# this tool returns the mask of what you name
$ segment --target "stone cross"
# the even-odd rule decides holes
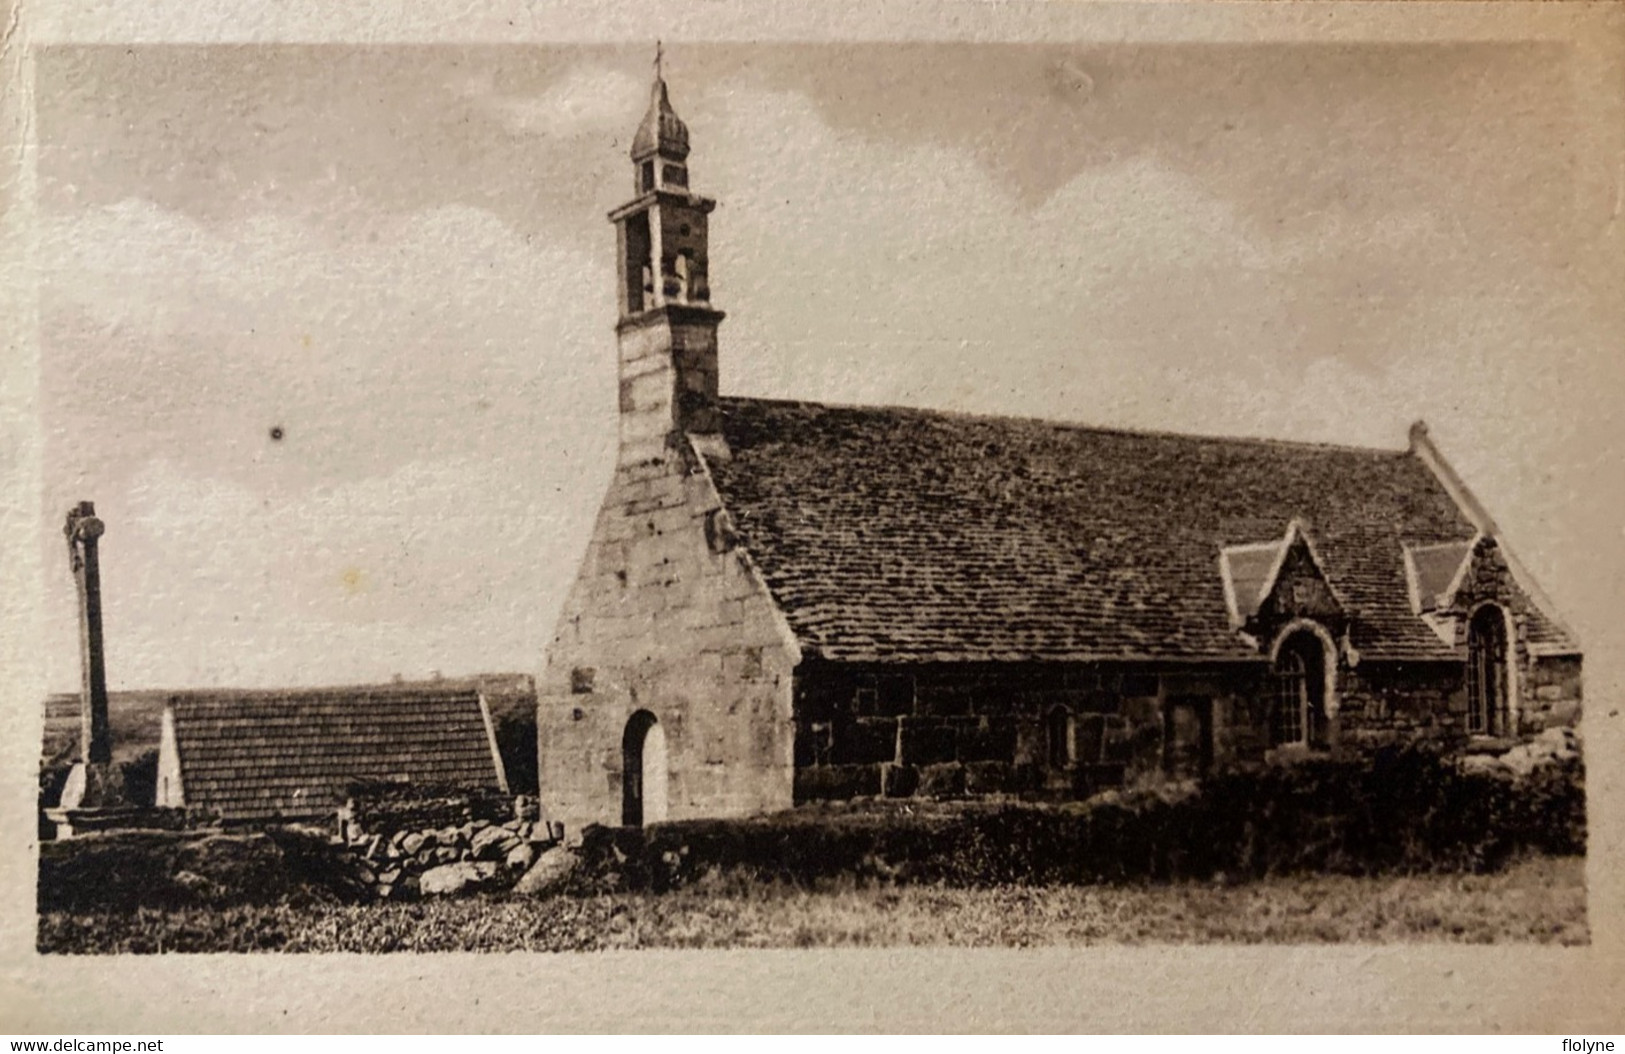
[[[88,765],[111,762],[111,749],[103,645],[98,554],[98,539],[105,531],[105,524],[94,515],[93,503],[85,500],[69,510],[64,528],[70,555],[70,567],[76,581],[78,595],[82,674],[80,759]]]

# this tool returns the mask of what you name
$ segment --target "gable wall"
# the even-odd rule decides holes
[[[739,548],[717,553],[708,539],[707,524],[721,506],[715,490],[687,440],[679,436],[660,454],[620,464],[605,497],[579,574],[561,616],[538,689],[539,791],[551,817],[577,830],[586,823],[621,823],[623,731],[634,712],[648,709],[661,724],[667,740],[669,819],[751,814],[791,805],[790,692],[795,655],[770,598]]]
[[[1261,602],[1255,620],[1263,624],[1280,624],[1295,618],[1310,618],[1329,623],[1341,618],[1343,613],[1322,572],[1316,563],[1307,544],[1300,537],[1292,545],[1284,557],[1273,588]]]
[[[181,766],[176,735],[173,710],[166,706],[161,718],[160,745],[154,805],[161,807],[179,808],[185,805]]]
[[[1495,603],[1510,614],[1514,635],[1509,642],[1513,647],[1517,690],[1516,709],[1519,735],[1527,737],[1550,727],[1577,724],[1582,703],[1580,655],[1539,656],[1528,646],[1532,625],[1537,613],[1531,600],[1517,582],[1500,546],[1486,540],[1480,542],[1447,612],[1456,619],[1456,646],[1466,649],[1468,626],[1474,610],[1484,603]]]

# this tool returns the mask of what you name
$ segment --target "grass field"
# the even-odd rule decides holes
[[[46,913],[40,919],[39,950],[70,953],[256,951],[562,951],[619,948],[762,948],[883,945],[1029,946],[1059,944],[1214,942],[1281,943],[1443,941],[1477,943],[1501,941],[1586,944],[1584,858],[1532,856],[1494,874],[1367,878],[1312,876],[1274,878],[1235,885],[1180,883],[1165,885],[1012,887],[975,889],[869,884],[811,892],[787,886],[716,883],[665,894],[619,894],[537,900],[512,897],[347,906],[280,906],[84,914]]]

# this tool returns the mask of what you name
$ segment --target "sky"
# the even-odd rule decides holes
[[[647,104],[652,47],[628,46],[451,47],[177,46],[45,48],[37,59],[38,201],[49,684],[60,691],[78,683],[72,584],[57,526],[70,503],[91,498],[108,526],[102,556],[109,684],[116,688],[316,684],[538,668],[614,461],[614,233],[604,214],[632,195],[629,140]],[[723,392],[850,403],[902,404],[1204,434],[1255,435],[1398,448],[1417,417],[1505,527],[1509,541],[1564,610],[1597,588],[1577,557],[1587,538],[1565,512],[1615,464],[1577,404],[1607,387],[1618,310],[1587,260],[1598,208],[1577,177],[1584,130],[1562,44],[1420,45],[699,45],[666,49],[672,102],[691,128],[693,188],[721,200],[711,228],[712,301],[729,313],[720,333]]]

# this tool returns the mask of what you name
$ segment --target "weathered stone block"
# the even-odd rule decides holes
[[[921,684],[916,688],[914,709],[921,715],[946,716],[969,715],[978,701],[971,687],[963,685]]]
[[[514,892],[521,895],[544,896],[557,892],[579,865],[579,855],[560,844],[541,854],[530,868],[514,887]]]
[[[982,761],[963,764],[965,792],[971,795],[986,795],[1007,793],[1013,788],[1012,771],[1013,766],[1007,761]]]
[[[953,798],[962,797],[966,794],[967,784],[965,766],[957,763],[925,766],[919,769],[919,780],[917,792],[921,796],[935,798]]]
[[[794,773],[794,795],[796,801],[837,800],[879,796],[882,791],[881,767],[877,765],[830,765],[797,768]]]
[[[897,719],[883,717],[879,718],[861,718],[834,724],[831,761],[836,764],[875,764],[895,762],[897,753]]]
[[[432,868],[424,872],[419,879],[419,891],[426,896],[454,896],[477,887],[488,876],[475,865],[466,861]]]
[[[896,798],[913,796],[919,788],[920,780],[919,770],[913,766],[908,765],[889,764],[881,766],[883,791],[885,797]]]
[[[953,723],[939,719],[920,717],[900,717],[898,761],[906,765],[944,763],[956,760],[957,738]]]
[[[497,859],[505,853],[504,844],[510,842],[517,842],[517,838],[510,832],[499,826],[492,825],[486,827],[475,833],[470,843],[471,856],[476,860]]]
[[[504,863],[509,870],[523,871],[530,867],[537,855],[536,850],[530,842],[521,842],[507,853]]]
[[[963,762],[1003,762],[1007,764],[1014,760],[1017,730],[1017,720],[1012,716],[988,716],[958,723],[956,730],[956,758]]]

